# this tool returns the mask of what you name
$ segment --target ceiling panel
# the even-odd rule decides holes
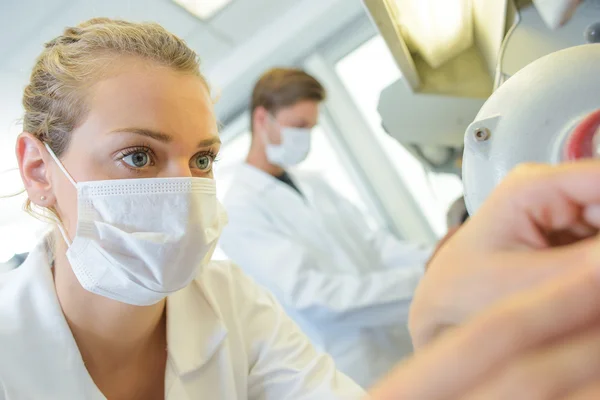
[[[234,48],[234,47],[230,41],[220,36],[216,36],[214,31],[208,29],[203,25],[190,33],[185,39],[187,44],[196,51],[200,58],[201,62],[201,68],[203,71],[223,57]]]
[[[10,72],[21,91],[36,56],[40,53],[44,42],[61,33],[65,26],[73,25],[95,16],[118,17],[137,21],[148,20],[156,21],[185,39],[198,53],[202,61],[202,68],[222,97],[217,109],[222,118],[227,118],[236,110],[245,105],[251,84],[262,71],[275,64],[286,65],[294,62],[312,52],[318,44],[324,41],[344,25],[364,12],[360,0],[236,0],[208,22],[200,20],[170,0],[15,0],[10,4],[0,0],[0,29],[10,35],[0,35],[0,70]]]
[[[27,45],[30,41],[38,36],[40,30],[47,26],[52,24],[50,16],[53,16],[65,9],[71,2],[71,0],[24,0],[22,1],[0,2],[0,24],[2,31],[0,35],[0,66]]]
[[[13,70],[29,69],[42,48],[44,42],[60,34],[65,27],[74,25],[93,17],[102,17],[121,18],[136,21],[154,21],[159,23],[169,30],[182,37],[186,37],[201,25],[198,20],[180,7],[168,0],[110,0],[106,1],[98,0],[75,1],[71,0],[48,0],[43,2],[43,6],[39,6],[34,0],[27,0],[22,3],[16,1],[10,5],[3,4],[0,13],[3,17],[19,23],[12,23],[18,27],[10,33],[11,40],[0,42],[0,62],[7,64],[6,68]],[[34,18],[27,14],[27,7],[37,7]]]
[[[268,24],[257,34],[247,39],[243,46],[239,46],[207,71],[208,78],[215,88],[221,90],[221,96],[216,106],[217,114],[222,121],[226,121],[247,107],[247,102],[254,83],[261,73],[274,66],[292,65],[316,51],[318,46],[329,39],[344,27],[361,17],[367,18],[360,0],[303,0],[296,3],[294,7],[276,18]]]
[[[229,37],[236,43],[241,43],[284,13],[294,5],[301,3],[306,0],[234,0],[231,4],[213,17],[209,22],[212,27]]]

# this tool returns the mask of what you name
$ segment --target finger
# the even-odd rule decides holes
[[[599,273],[594,267],[575,272],[571,277],[553,280],[537,290],[528,291],[500,303],[473,319],[471,323],[453,330],[397,368],[373,393],[374,399],[439,400],[456,399],[474,386],[486,375],[513,357],[537,344],[564,334],[592,323],[600,318],[600,282]]]
[[[584,210],[584,216],[583,220],[570,226],[567,230],[571,234],[580,238],[593,236],[597,234],[599,230],[597,227],[596,222],[591,220],[588,216],[589,215],[587,212],[590,207],[597,207],[595,206],[590,206]]]
[[[480,262],[486,267],[472,272],[469,276],[459,276],[448,273],[440,273],[439,278],[435,277],[421,283],[415,296],[421,301],[414,303],[411,309],[411,315],[425,315],[418,309],[425,306],[429,317],[434,309],[436,317],[431,319],[433,323],[445,322],[452,325],[465,320],[498,300],[570,273],[575,269],[587,268],[599,262],[597,252],[600,247],[600,240],[595,238],[584,240],[565,247],[544,249],[536,252],[526,251],[515,251],[484,255]],[[448,268],[446,263],[439,263],[434,260],[430,269]],[[433,286],[439,295],[427,298],[420,294],[433,290]],[[432,327],[422,326],[420,330],[426,330]],[[461,259],[460,255],[455,255],[458,263]],[[448,298],[452,298],[452,304],[448,305]],[[456,291],[455,287],[462,287],[462,290]],[[449,258],[441,256],[440,260]],[[461,280],[456,283],[453,279]]]
[[[480,262],[486,268],[480,268],[467,275],[458,275],[443,271],[422,281],[416,291],[409,315],[409,328],[415,349],[419,349],[433,340],[450,327],[461,324],[499,300],[547,282],[558,277],[571,274],[574,269],[587,268],[597,263],[600,257],[597,253],[600,246],[600,240],[593,237],[565,247],[544,249],[536,252],[526,251],[515,251],[484,255]],[[443,261],[456,259],[458,263],[462,258],[462,254],[448,255],[454,249],[441,249],[439,256],[433,258],[428,268],[432,270],[448,269],[448,263]],[[431,291],[436,291],[436,296],[426,296]]]
[[[540,204],[544,204],[546,196],[550,196],[552,201],[556,193],[571,203],[582,206],[595,205],[600,204],[600,189],[597,184],[600,177],[600,161],[594,160],[588,160],[572,163],[561,164],[556,166],[529,164],[515,169],[501,186],[509,187],[514,203],[536,212]],[[560,223],[561,217],[556,218],[551,214],[545,215],[542,211],[540,221],[546,223],[545,219],[557,228],[563,228],[567,225]]]
[[[596,400],[600,399],[600,382],[597,382],[584,387],[578,390],[574,393],[564,396],[560,399],[565,400]]]
[[[563,246],[575,243],[583,239],[592,237],[598,234],[598,229],[583,221],[576,222],[566,229],[562,230],[552,231],[546,233],[547,243],[552,247],[556,247]]]
[[[489,234],[491,241],[505,243],[507,239],[519,244],[526,238],[527,244],[537,248],[548,246],[543,232],[568,229],[573,224],[586,217],[584,209],[589,206],[596,206],[600,204],[600,187],[597,183],[600,179],[600,161],[582,161],[558,166],[538,165],[527,165],[519,167],[507,177],[475,216],[474,221],[481,213],[486,215],[486,226],[476,226],[480,232]],[[597,224],[597,220],[585,222]],[[600,225],[594,225],[597,229]]]
[[[452,238],[452,237],[460,228],[460,226],[459,226],[449,229],[445,236],[443,238],[439,240],[433,252],[425,266],[425,270],[427,271],[431,262],[439,252],[441,248],[447,244],[448,240]]]
[[[480,281],[493,282],[494,286],[492,291],[489,285],[485,285],[488,292],[487,296],[483,293],[481,298],[490,298],[495,301],[508,295],[543,283],[560,276],[567,274],[576,269],[582,269],[600,264],[598,252],[600,241],[596,236],[567,246],[546,249],[534,252],[528,251],[517,251],[498,254],[488,258],[488,263],[491,264],[493,259],[493,264],[481,269],[478,274],[473,274]],[[470,286],[475,290],[480,286],[474,281]],[[470,297],[471,302],[474,297]]]
[[[584,213],[584,219],[586,222],[587,220],[589,225],[595,227],[599,227],[600,225],[600,205],[592,205],[585,208]]]
[[[596,327],[582,334],[576,334],[556,342],[543,349],[534,349],[527,354],[512,361],[508,367],[501,370],[469,395],[460,399],[469,400],[485,399],[490,400],[551,400],[559,398],[583,386],[594,383],[600,375],[600,327]]]

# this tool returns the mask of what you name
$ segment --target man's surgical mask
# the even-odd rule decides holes
[[[275,144],[269,143],[268,138],[265,132],[264,137],[266,144],[266,155],[269,162],[284,168],[291,167],[297,165],[306,159],[309,153],[311,145],[311,129],[307,128],[287,127],[280,127],[280,144]],[[277,124],[274,118],[270,116],[270,119]]]
[[[150,178],[76,182],[47,145],[50,154],[65,175],[77,189],[78,215],[76,234],[71,243],[60,223],[59,228],[69,246],[66,255],[77,278],[82,286],[90,292],[128,304],[143,306],[155,304],[167,296],[187,286],[210,260],[226,220],[225,212],[216,197],[215,181],[207,178],[186,177],[182,178]]]

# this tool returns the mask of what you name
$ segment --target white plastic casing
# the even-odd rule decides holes
[[[463,179],[465,187],[465,201],[469,212],[472,216],[507,173],[519,164],[526,162],[557,163],[561,161],[563,143],[570,133],[585,116],[600,108],[600,44],[588,44],[559,51],[538,59],[518,72],[505,83],[487,100],[474,121],[467,129],[465,136],[465,150],[463,162]],[[476,133],[479,129],[489,133],[489,140],[478,140]]]

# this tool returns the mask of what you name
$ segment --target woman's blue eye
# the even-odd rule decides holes
[[[210,170],[211,169],[213,160],[211,156],[207,155],[201,155],[196,158],[196,168],[197,168],[204,171]]]
[[[139,151],[134,153],[127,155],[122,159],[125,163],[132,167],[137,168],[142,168],[148,165],[150,160],[148,153]]]

